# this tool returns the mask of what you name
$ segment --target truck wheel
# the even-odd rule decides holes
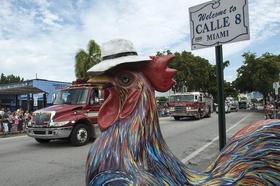
[[[180,116],[174,116],[174,118],[176,121],[180,120]]]
[[[50,141],[50,139],[45,139],[35,138],[35,140],[39,143],[49,143]]]
[[[75,126],[72,132],[70,137],[70,141],[73,145],[77,146],[81,146],[86,144],[89,141],[90,137],[90,131],[88,126],[84,124],[79,124]]]

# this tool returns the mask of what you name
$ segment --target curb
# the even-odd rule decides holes
[[[13,137],[17,136],[26,135],[26,132],[15,132],[9,133],[5,135],[4,136],[3,132],[0,132],[0,138],[4,138]]]

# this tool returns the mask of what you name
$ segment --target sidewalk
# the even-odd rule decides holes
[[[0,138],[4,138],[16,136],[23,135],[25,135],[27,133],[24,131],[20,132],[12,132],[8,134],[4,135],[3,132],[0,132]]]

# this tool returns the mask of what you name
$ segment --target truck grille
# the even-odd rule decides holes
[[[49,123],[51,117],[51,113],[35,113],[35,116],[33,116],[33,121],[35,125],[45,125]]]
[[[34,134],[45,135],[46,133],[46,131],[34,131]]]
[[[34,130],[33,133],[39,135],[48,135],[52,134],[52,131],[39,131],[41,130],[38,131]]]
[[[179,112],[182,113],[186,111],[186,107],[184,106],[176,106],[175,108],[175,112]]]

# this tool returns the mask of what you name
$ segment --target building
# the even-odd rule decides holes
[[[42,79],[33,79],[17,83],[5,84],[0,85],[0,107],[8,108],[13,111],[18,108],[22,108],[24,110],[32,111],[52,104],[53,94],[58,90],[66,87],[72,84],[68,82],[53,81]]]

